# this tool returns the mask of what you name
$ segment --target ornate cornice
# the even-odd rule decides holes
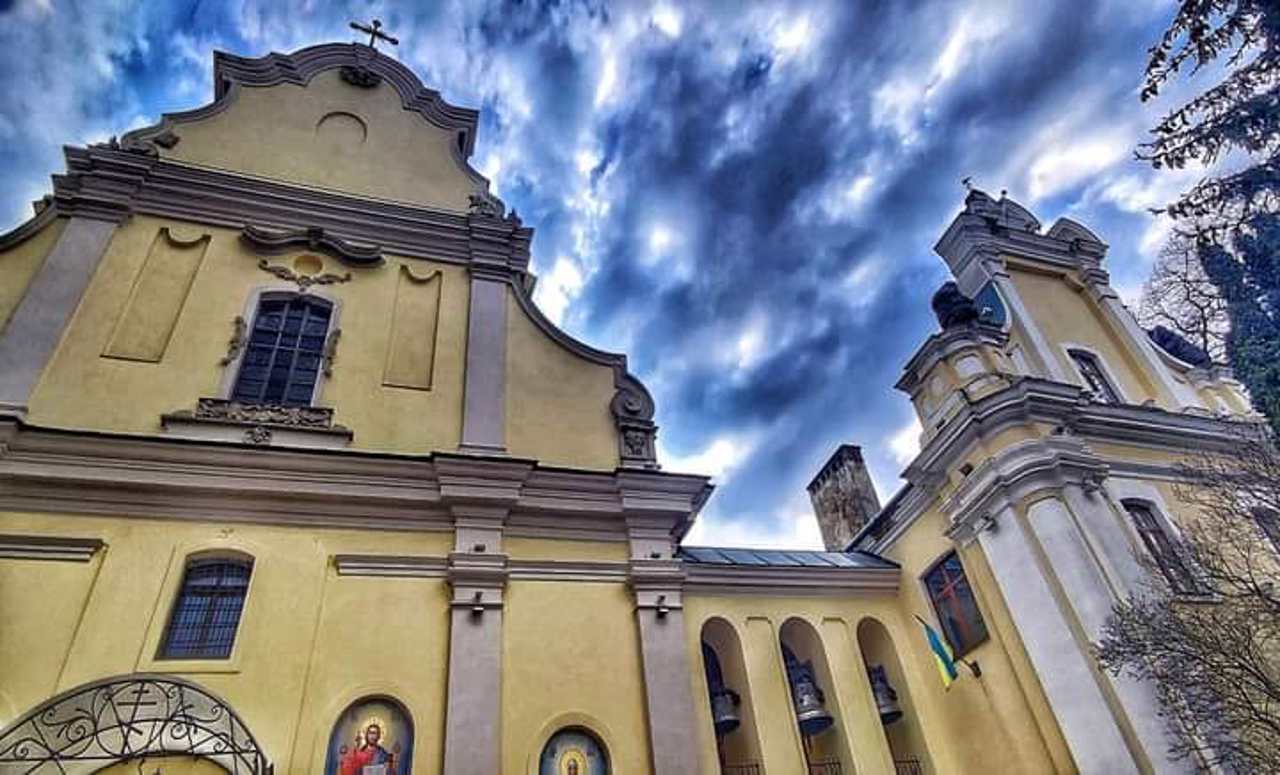
[[[385,261],[378,245],[358,245],[326,232],[323,227],[312,227],[278,230],[268,229],[250,224],[242,230],[241,239],[256,251],[275,254],[302,248],[326,253],[349,265],[358,266],[379,266]]]
[[[912,393],[919,385],[920,377],[928,372],[939,361],[963,351],[974,349],[984,345],[1000,349],[1008,342],[1008,335],[997,327],[984,324],[975,324],[967,326],[953,328],[932,334],[910,359],[904,368],[904,372],[894,387],[903,392]]]
[[[242,230],[251,225],[259,229],[294,231],[320,229],[327,238],[357,245],[377,245],[380,252],[470,266],[524,287],[533,230],[508,217],[497,218],[386,201],[206,168],[105,147],[69,147],[64,148],[68,172],[53,176],[54,192],[50,205],[36,218],[4,237],[20,242],[56,215],[89,217],[117,222],[138,213]]]
[[[444,453],[421,455],[377,453],[338,448],[262,446],[239,440],[211,441],[179,437],[154,437],[35,427],[12,415],[0,414],[0,509],[44,513],[110,515],[125,518],[151,518],[394,530],[454,531],[457,510],[501,512],[512,534],[539,537],[574,537],[626,541],[636,518],[652,522],[670,535],[683,535],[711,490],[706,477],[646,471],[597,472],[539,466],[535,461]]]
[[[942,504],[943,512],[952,524],[945,534],[962,544],[970,542],[983,530],[997,527],[997,515],[1045,491],[1057,491],[1069,484],[1077,485],[1088,491],[1098,490],[1109,473],[1109,467],[1079,439],[1067,436],[1058,436],[1015,443],[988,459],[972,472]]]

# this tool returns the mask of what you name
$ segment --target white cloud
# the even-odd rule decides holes
[[[913,415],[909,422],[894,433],[888,440],[888,448],[895,462],[902,466],[906,466],[913,460],[920,450],[919,446],[922,429],[917,418]]]
[[[684,473],[693,473],[709,476],[715,479],[720,479],[728,475],[749,456],[754,449],[757,441],[753,436],[745,434],[727,434],[715,438],[701,450],[685,456],[676,455],[665,448],[660,437],[657,446],[658,459],[665,470]]]
[[[550,273],[540,278],[535,290],[535,301],[542,312],[554,323],[558,325],[562,322],[567,307],[582,289],[584,281],[581,271],[571,259],[565,256],[557,258]]]
[[[1129,129],[1118,127],[1072,141],[1048,144],[1031,165],[1027,177],[1028,193],[1033,201],[1045,198],[1086,180],[1100,173],[1129,156],[1134,145],[1133,138]]]
[[[774,520],[762,523],[758,520],[735,519],[721,514],[712,506],[699,517],[684,540],[684,544],[691,545],[756,548],[820,550],[824,548],[820,528],[806,497],[802,494],[790,498]]]

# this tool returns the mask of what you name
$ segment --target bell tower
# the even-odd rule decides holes
[[[823,538],[825,548],[829,551],[844,551],[861,528],[879,512],[881,505],[862,456],[860,446],[843,443],[832,455],[807,487]]]

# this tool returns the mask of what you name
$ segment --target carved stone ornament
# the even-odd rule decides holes
[[[264,425],[310,428],[333,428],[333,409],[328,407],[296,406],[286,406],[270,404],[255,404],[226,399],[200,398],[194,411],[185,413],[180,412],[175,415],[188,414],[191,419],[241,423],[259,426]]]
[[[340,68],[340,76],[343,81],[358,88],[371,89],[376,87],[383,81],[381,76],[361,64],[344,66]]]
[[[488,191],[469,194],[469,211],[471,215],[505,221],[518,227],[522,222],[518,214],[513,208],[508,215],[504,202]]]
[[[257,251],[271,254],[280,253],[302,248],[326,253],[348,265],[359,266],[379,266],[384,260],[380,246],[374,245],[360,245],[335,236],[320,227],[311,227],[303,229],[273,230],[248,224],[242,231],[241,240]]]
[[[610,406],[618,430],[621,467],[632,468],[658,469],[655,445],[657,428],[653,420],[654,405],[651,397],[640,382],[625,372],[618,380],[618,387]]]
[[[271,429],[259,425],[246,430],[244,436],[246,442],[257,444],[269,444],[272,437]]]
[[[239,357],[247,342],[247,324],[245,320],[242,316],[236,316],[233,321],[233,337],[229,340],[227,353],[220,361],[220,365],[227,366]]]
[[[315,285],[328,285],[349,282],[352,278],[352,274],[348,272],[342,275],[328,273],[317,275],[311,275],[299,274],[287,267],[271,264],[265,259],[261,259],[258,263],[259,268],[284,280],[296,283],[300,291],[304,291],[308,288]]]
[[[180,137],[170,129],[167,128],[152,136],[136,133],[126,134],[122,140],[113,135],[106,142],[96,144],[90,147],[99,147],[139,154],[155,158],[159,158],[159,148],[171,149],[179,143]]]

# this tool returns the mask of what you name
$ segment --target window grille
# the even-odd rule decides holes
[[[160,655],[160,659],[224,659],[230,656],[246,596],[252,566],[250,562],[224,558],[191,561],[186,567],[179,596],[170,618]]]
[[[1121,403],[1119,395],[1106,376],[1096,356],[1088,352],[1074,349],[1067,351],[1069,355],[1085,382],[1087,387],[1094,395],[1096,400],[1104,403],[1115,404]]]
[[[306,406],[311,404],[318,375],[323,363],[325,346],[332,310],[331,305],[324,300],[309,296],[265,297],[259,304],[248,343],[231,396],[233,400],[259,404],[277,404],[289,406]]]
[[[1144,546],[1162,574],[1174,590],[1180,593],[1189,594],[1201,592],[1200,586],[1181,555],[1160,519],[1150,507],[1143,503],[1126,501],[1123,505],[1130,516]]]
[[[962,656],[987,639],[988,634],[985,623],[959,558],[955,552],[951,552],[934,566],[924,578],[926,588],[945,635],[957,657]]]

